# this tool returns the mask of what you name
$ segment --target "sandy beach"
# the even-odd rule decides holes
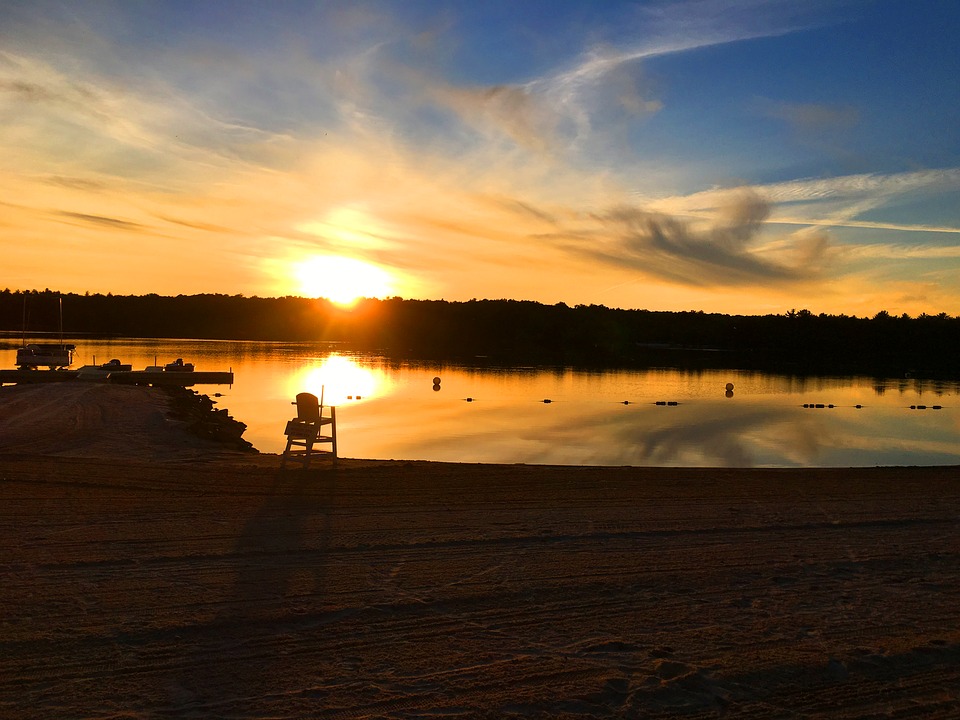
[[[960,717],[960,467],[790,470],[504,466],[350,459],[281,471],[278,456],[235,452],[189,434],[168,412],[168,400],[149,388],[74,384],[0,387],[0,623],[0,718],[467,718]]]

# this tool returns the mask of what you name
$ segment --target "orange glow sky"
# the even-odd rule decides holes
[[[960,62],[956,48],[960,3],[744,0],[618,3],[538,2],[151,3],[41,1],[0,5],[0,222],[3,288],[129,294],[320,295],[347,302],[353,295],[440,299],[505,298],[650,309],[779,314],[791,308],[861,315],[960,311]]]

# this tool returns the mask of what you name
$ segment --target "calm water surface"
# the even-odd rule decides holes
[[[200,370],[234,370],[234,386],[197,386],[203,394],[221,393],[217,403],[249,426],[244,435],[261,452],[279,453],[284,446],[283,425],[296,412],[291,403],[297,392],[311,391],[337,407],[340,454],[345,457],[512,463],[682,466],[854,466],[960,464],[959,383],[861,377],[807,378],[739,371],[685,371],[673,369],[592,372],[566,369],[523,368],[501,369],[395,362],[380,356],[349,354],[329,344],[306,344],[122,339],[118,340],[77,340],[76,367],[117,358],[138,368],[182,358]],[[12,367],[19,339],[0,340],[4,367]],[[809,409],[803,404],[833,404],[835,408]],[[731,397],[724,391],[728,382],[735,386]]]

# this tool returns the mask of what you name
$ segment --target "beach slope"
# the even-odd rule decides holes
[[[957,717],[960,712],[960,473],[957,468],[787,470],[579,468],[343,460],[339,466],[280,471],[277,456],[236,453],[207,454],[164,420],[164,401],[146,394],[153,439],[142,438],[144,457],[122,442],[77,443],[74,451],[5,440],[0,424],[0,623],[0,718],[182,718],[687,717]]]

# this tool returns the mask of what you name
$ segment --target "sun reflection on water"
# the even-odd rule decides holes
[[[389,382],[383,374],[361,366],[351,358],[334,354],[325,358],[317,365],[309,367],[291,377],[288,385],[291,396],[304,391],[315,394],[318,398],[322,396],[325,405],[341,405],[349,401],[361,401],[375,397],[388,389]]]

